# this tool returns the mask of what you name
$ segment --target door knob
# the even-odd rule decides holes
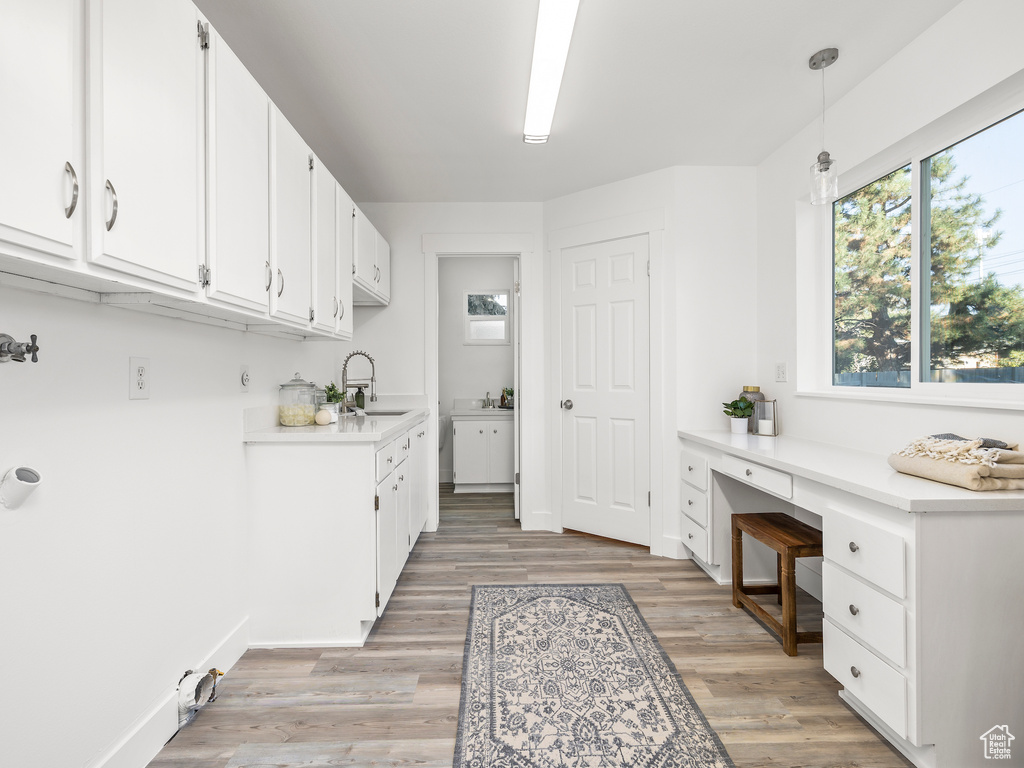
[[[572,399],[567,399],[560,402],[560,407],[566,410],[572,410],[574,405]]]

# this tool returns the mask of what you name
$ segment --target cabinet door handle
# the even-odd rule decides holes
[[[849,550],[852,552],[857,552],[859,549],[859,545],[852,541],[849,544]]]
[[[118,200],[116,190],[108,178],[105,183],[105,187],[109,190],[112,196],[112,207],[110,219],[106,221],[105,226],[107,231],[111,230],[116,220],[118,211]]]
[[[688,539],[692,540],[693,539],[693,535],[692,533],[688,533]]]
[[[65,208],[65,212],[66,218],[71,218],[77,206],[79,191],[79,184],[77,174],[68,160],[65,165],[65,171],[71,175],[72,183],[72,197],[70,205]]]
[[[273,275],[270,263],[268,260],[265,264],[265,268],[266,280],[265,291],[269,292],[273,281]]]
[[[483,434],[485,430],[481,429],[479,431],[480,434]]]
[[[688,464],[687,471],[691,472],[694,471],[694,467],[689,465]]]
[[[387,461],[389,464],[393,463],[393,458],[394,457],[390,456],[388,458],[387,456]]]
[[[854,604],[850,604],[849,606],[849,610],[851,614],[855,616],[859,614],[859,610]]]
[[[398,486],[396,483],[393,487],[393,490],[396,491],[398,490]]]
[[[277,296],[280,297],[282,296],[285,285],[284,277],[282,272],[279,268],[277,271],[279,288],[278,287]]]
[[[345,314],[345,306],[343,301],[339,301],[340,307],[340,315],[339,319],[344,318]]]
[[[400,475],[399,477],[399,481],[402,482],[404,482],[404,475]]]
[[[745,471],[745,475],[748,477],[752,476],[753,473],[751,469],[746,469]]]
[[[861,674],[860,670],[854,666],[851,666],[850,670],[853,677],[855,678],[859,678]]]
[[[339,306],[339,302],[337,298],[335,297],[333,301],[334,301],[334,306],[333,317],[337,319],[338,318]]]
[[[497,434],[499,430],[495,429],[493,431],[494,434]]]
[[[693,500],[689,499],[687,501],[687,505],[689,506],[693,506]]]

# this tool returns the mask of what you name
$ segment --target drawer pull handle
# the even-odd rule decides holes
[[[393,458],[392,456],[388,456],[387,459],[388,464],[393,463]]]
[[[692,533],[688,533],[688,539],[693,539],[693,535]]]
[[[857,543],[852,541],[849,544],[849,548],[851,552],[857,552],[859,549],[859,545],[855,544]]]
[[[694,467],[688,465],[687,470],[690,472],[694,471]]]
[[[753,473],[751,469],[746,469],[745,471],[745,475],[748,477],[752,476]]]
[[[850,670],[853,677],[855,678],[859,678],[861,674],[860,670],[855,667],[856,666],[851,666]]]
[[[688,499],[687,502],[688,506],[693,506],[693,500]]]
[[[851,614],[855,616],[859,614],[859,610],[854,604],[850,604],[849,606],[849,610]]]

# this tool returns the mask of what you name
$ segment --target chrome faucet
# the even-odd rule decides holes
[[[486,394],[483,404],[482,408],[493,408],[493,403],[490,397],[489,390]]]
[[[342,412],[348,412],[348,391],[350,387],[360,387],[365,385],[361,381],[351,385],[348,382],[348,377],[347,368],[350,360],[353,356],[360,355],[367,358],[371,365],[370,392],[370,402],[377,402],[377,397],[375,393],[375,366],[374,359],[365,352],[357,350],[349,353],[345,359],[343,364],[342,375],[342,385],[341,389],[344,394],[344,399],[342,402]]]

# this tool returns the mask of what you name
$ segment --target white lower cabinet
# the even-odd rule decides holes
[[[453,436],[454,480],[457,492],[460,486],[511,486],[514,479],[514,422],[510,411],[507,418],[483,420],[453,416]]]
[[[402,447],[423,428],[422,424],[384,443],[247,443],[246,460],[252,530],[250,565],[250,643],[255,646],[357,645],[363,643],[375,620],[383,613],[406,561],[415,533],[409,530],[415,507],[414,446]]]

